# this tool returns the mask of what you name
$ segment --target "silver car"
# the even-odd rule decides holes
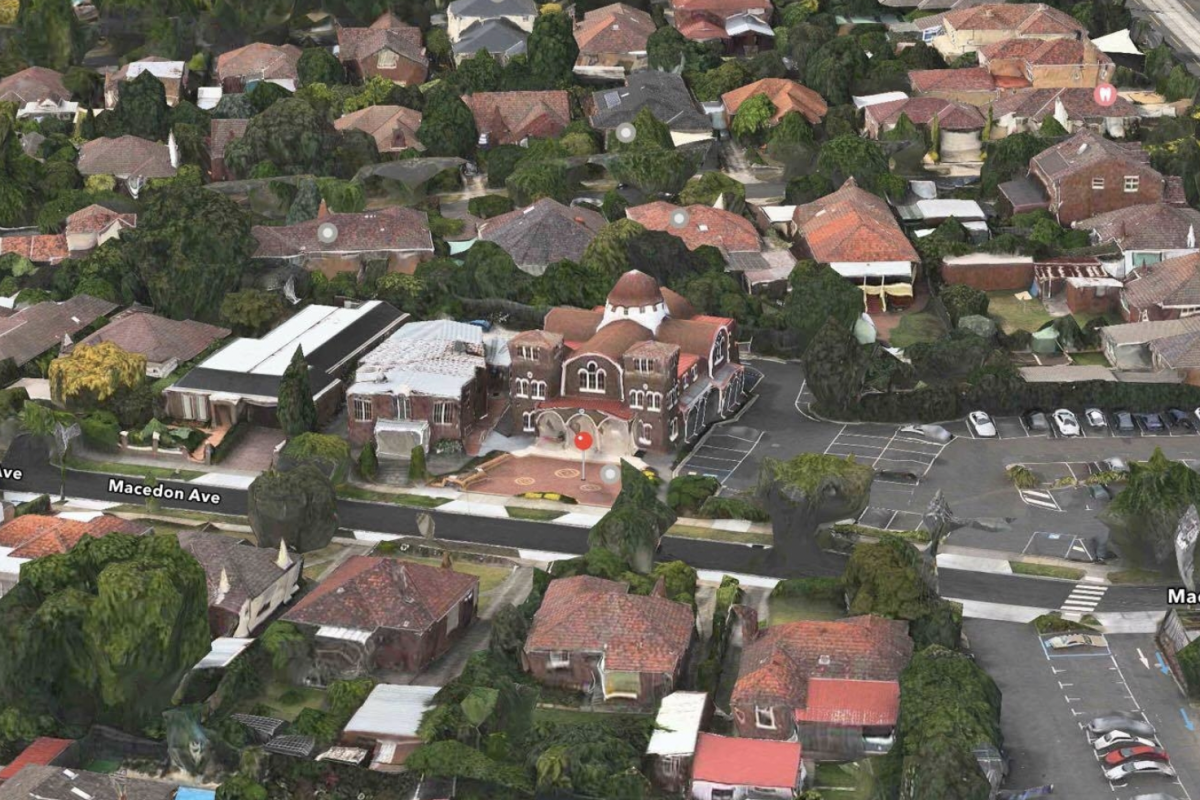
[[[994,438],[998,435],[993,422],[988,413],[981,411],[973,411],[968,416],[968,420],[976,436],[983,438]]]
[[[1088,724],[1087,728],[1090,733],[1099,736],[1118,730],[1140,737],[1151,737],[1156,735],[1156,730],[1153,725],[1139,718],[1117,714],[1110,714],[1093,718]]]
[[[1173,767],[1166,763],[1158,761],[1142,760],[1135,760],[1126,762],[1105,771],[1105,777],[1110,781],[1120,781],[1133,775],[1148,774],[1159,774],[1169,777],[1174,777],[1176,773]]]

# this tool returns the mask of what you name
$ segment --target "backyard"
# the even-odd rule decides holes
[[[917,343],[935,341],[946,333],[945,327],[941,321],[934,313],[926,311],[902,315],[899,323],[890,334],[889,343],[894,347],[902,349]]]

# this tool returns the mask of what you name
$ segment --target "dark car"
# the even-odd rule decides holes
[[[1137,419],[1147,431],[1160,431],[1165,430],[1165,425],[1161,415],[1153,412],[1141,413],[1135,415]]]
[[[1172,408],[1167,410],[1167,417],[1172,427],[1182,427],[1188,430],[1196,430],[1193,421],[1190,415],[1182,410],[1177,408]]]
[[[1110,751],[1104,755],[1104,765],[1109,766],[1116,766],[1132,759],[1163,761],[1169,761],[1169,757],[1165,750],[1156,747],[1144,746],[1132,746]]]
[[[1031,431],[1040,432],[1047,432],[1050,430],[1048,417],[1045,413],[1039,410],[1032,410],[1026,413],[1025,420],[1027,426]]]
[[[1122,411],[1113,412],[1114,426],[1117,431],[1123,433],[1132,433],[1135,429],[1135,425],[1133,416],[1129,411]]]

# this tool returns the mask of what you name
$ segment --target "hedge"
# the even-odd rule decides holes
[[[803,597],[814,600],[834,602],[845,606],[845,587],[840,578],[832,578],[812,577],[810,578],[798,578],[781,580],[771,592],[770,597],[775,598]]]
[[[1200,696],[1200,638],[1191,642],[1183,648],[1177,651],[1176,656],[1187,692],[1192,697]]]
[[[699,511],[699,517],[713,519],[730,519],[747,520],[753,522],[769,522],[771,518],[767,512],[755,504],[739,498],[727,498],[714,496],[709,498],[704,502]]]
[[[219,444],[214,448],[211,459],[213,464],[218,464],[234,450],[242,438],[248,433],[250,426],[245,422],[238,422],[233,425]]]
[[[51,509],[51,500],[48,494],[42,494],[28,501],[18,504],[15,509],[15,516],[18,517],[29,514],[38,514],[42,515],[49,514]]]
[[[13,387],[8,389],[0,390],[0,419],[4,419],[18,415],[23,409],[25,403],[29,398],[27,390],[22,387]]]
[[[712,626],[712,633],[706,657],[697,670],[697,684],[700,690],[715,693],[719,683],[720,673],[729,639],[728,622],[732,606],[740,602],[742,594],[739,581],[725,574],[717,591]]]
[[[82,419],[79,423],[83,438],[89,447],[102,451],[113,452],[120,448],[120,425],[115,415],[106,411],[96,411]]]

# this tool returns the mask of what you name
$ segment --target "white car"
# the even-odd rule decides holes
[[[1105,777],[1110,781],[1116,781],[1123,780],[1133,775],[1148,774],[1159,774],[1169,777],[1174,777],[1176,773],[1173,767],[1166,763],[1146,760],[1135,760],[1126,762],[1105,771]]]
[[[1115,730],[1096,739],[1093,743],[1094,749],[1098,752],[1103,752],[1115,748],[1143,746],[1156,748],[1160,745],[1156,742],[1147,738],[1133,735],[1121,730]]]
[[[1080,426],[1076,417],[1069,409],[1058,409],[1052,415],[1055,425],[1060,435],[1067,437],[1081,436]]]
[[[988,414],[982,411],[973,411],[968,416],[968,420],[976,436],[987,438],[993,438],[997,436],[997,432],[993,422]]]
[[[1104,412],[1097,408],[1089,408],[1085,410],[1085,417],[1088,425],[1094,429],[1102,429],[1107,427],[1107,420]]]
[[[1046,646],[1052,649],[1067,649],[1077,647],[1107,647],[1107,642],[1105,637],[1101,635],[1083,634],[1066,634],[1052,637],[1046,640]]]
[[[925,424],[921,425],[910,425],[901,427],[899,432],[919,436],[940,443],[947,443],[953,439],[953,435],[944,428],[938,425],[930,424]]]

